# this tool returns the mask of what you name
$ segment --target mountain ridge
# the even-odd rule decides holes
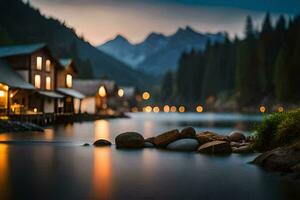
[[[176,69],[180,56],[184,52],[193,49],[203,51],[208,40],[215,42],[223,42],[225,37],[223,33],[204,33],[198,32],[189,26],[184,27],[186,28],[180,28],[174,33],[167,36],[161,33],[153,32],[149,33],[147,37],[141,42],[135,44],[131,43],[123,36],[119,35],[112,39],[97,47],[99,49],[129,65],[133,68],[147,73],[148,74],[153,74],[157,76],[161,75],[167,71]],[[125,38],[122,40],[119,38]]]

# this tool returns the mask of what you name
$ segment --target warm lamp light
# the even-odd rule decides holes
[[[203,112],[203,107],[200,105],[196,107],[196,111],[199,113]]]
[[[261,113],[265,113],[266,111],[266,107],[264,106],[260,106],[259,110]]]
[[[0,90],[0,97],[4,97],[5,96],[5,92],[2,90]]]
[[[153,112],[156,113],[160,112],[160,108],[156,106],[153,108]]]
[[[170,113],[170,106],[169,105],[165,105],[163,108],[164,112],[168,113],[169,111]]]
[[[142,94],[142,98],[145,100],[146,100],[150,99],[150,93],[149,92],[145,92]]]
[[[171,106],[171,110],[170,108],[171,112],[176,112],[177,110],[176,106]]]
[[[185,107],[184,106],[180,106],[178,110],[180,110],[178,111],[182,113],[185,112]]]
[[[144,109],[144,112],[151,112],[152,111],[152,107],[151,106],[148,106],[144,107],[143,111]]]
[[[279,107],[278,108],[278,112],[283,112],[284,110],[285,109],[281,106]]]

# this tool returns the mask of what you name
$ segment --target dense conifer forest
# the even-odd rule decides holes
[[[174,102],[183,103],[186,105],[192,105],[206,102],[211,99],[234,99],[238,102],[239,106],[251,106],[268,103],[299,103],[300,91],[300,15],[288,20],[284,16],[280,16],[273,26],[270,14],[266,14],[260,31],[255,30],[251,17],[247,17],[245,28],[245,38],[241,39],[235,38],[229,40],[228,35],[223,43],[207,43],[206,51],[200,52],[194,51],[183,53],[176,72],[168,72],[163,79],[161,88],[162,100],[166,102]]]

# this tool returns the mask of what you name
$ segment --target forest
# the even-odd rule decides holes
[[[231,39],[226,35],[225,41],[221,43],[214,43],[208,42],[204,51],[193,51],[183,53],[178,64],[178,68],[176,72],[167,72],[162,80],[160,91],[161,100],[166,103],[174,102],[193,106],[199,104],[205,104],[209,101],[215,101],[219,99],[227,100],[234,99],[240,107],[276,104],[299,103],[300,91],[300,15],[288,20],[283,16],[279,17],[274,25],[268,12],[264,18],[260,31],[254,28],[253,21],[250,16],[247,17],[244,32],[245,36],[242,40],[237,37]]]

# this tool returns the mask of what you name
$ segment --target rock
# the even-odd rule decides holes
[[[286,172],[295,172],[300,162],[300,142],[287,146],[281,147],[268,151],[256,157],[252,163],[259,165],[267,169],[275,171]]]
[[[81,146],[90,146],[90,144],[89,143],[85,143]]]
[[[154,148],[154,144],[150,142],[145,142],[144,145],[145,148]]]
[[[187,139],[180,139],[170,143],[171,144],[168,144],[166,148],[169,150],[180,151],[196,151],[199,145],[199,144],[198,140],[189,138],[185,138]]]
[[[111,144],[111,142],[103,139],[100,139],[96,141],[92,144],[95,146],[98,147],[106,146],[110,146]]]
[[[177,130],[172,130],[159,135],[155,137],[154,142],[155,146],[159,147],[161,148],[166,146],[170,143],[180,138],[180,134],[178,130],[176,129]]]
[[[245,146],[250,145],[250,143],[241,142],[243,143],[235,142],[230,142],[231,147],[236,147],[237,148]]]
[[[208,131],[204,131],[206,132],[203,132],[196,134],[196,138],[197,138],[200,144],[203,144],[214,141],[228,141],[228,139],[226,137],[213,132]]]
[[[194,138],[196,137],[196,133],[195,129],[191,127],[186,127],[188,128],[184,128],[180,133],[180,138]]]
[[[227,154],[232,152],[232,151],[231,147],[229,143],[225,141],[213,141],[202,145],[198,148],[198,152],[202,153],[217,154]]]
[[[123,133],[117,136],[115,140],[116,146],[118,148],[143,148],[144,146],[144,139],[142,135],[138,133],[134,132],[125,132],[127,133]]]
[[[234,142],[241,142],[246,140],[246,138],[244,134],[240,132],[235,131],[231,133],[228,135],[228,137],[229,141]]]
[[[233,146],[232,151],[233,153],[242,154],[252,153],[254,152],[250,145],[245,145],[247,146],[234,147]]]

